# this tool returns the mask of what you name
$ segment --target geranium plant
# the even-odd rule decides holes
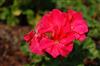
[[[45,14],[40,21],[39,21],[34,30],[33,30],[24,36],[24,38],[29,44],[29,48],[32,53],[40,55],[45,55],[43,54],[47,53],[53,57],[54,58],[58,58],[56,57],[61,56],[65,57],[69,55],[69,53],[71,53],[73,49],[74,42],[73,41],[75,40],[84,41],[86,37],[85,33],[89,32],[88,31],[88,27],[86,22],[83,18],[82,14],[79,12],[77,12],[73,10],[69,10],[66,12],[61,12],[61,11],[57,9],[53,9],[53,10]]]

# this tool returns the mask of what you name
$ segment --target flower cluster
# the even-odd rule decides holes
[[[82,41],[86,38],[85,33],[88,32],[88,27],[85,20],[83,19],[82,14],[73,10],[69,10],[66,12],[61,12],[61,11],[57,9],[53,9],[52,11],[45,14],[39,22],[35,28],[35,30],[33,30],[24,36],[24,38],[29,44],[29,48],[31,51],[33,53],[41,55],[45,53],[45,52],[49,54],[54,58],[55,58],[61,55],[61,56],[65,57],[69,55],[68,54],[72,51],[73,47],[73,41],[76,40]]]

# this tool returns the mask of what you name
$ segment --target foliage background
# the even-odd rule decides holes
[[[0,0],[0,23],[6,24],[6,25],[11,27],[20,26],[28,26],[32,28],[34,28],[34,27],[39,20],[42,16],[42,15],[48,11],[53,10],[51,9],[57,8],[63,11],[67,11],[69,9],[73,9],[77,11],[82,12],[84,17],[87,21],[89,28],[89,32],[87,34],[88,37],[87,38],[83,43],[81,43],[77,41],[75,41],[74,49],[72,53],[67,57],[66,58],[62,58],[60,57],[56,59],[52,59],[49,55],[45,56],[38,56],[34,54],[31,54],[28,49],[28,45],[23,41],[20,42],[20,49],[24,54],[26,56],[31,59],[31,62],[29,63],[25,63],[24,66],[100,66],[100,0]]]

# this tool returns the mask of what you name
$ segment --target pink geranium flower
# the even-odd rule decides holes
[[[79,39],[77,40],[83,41],[85,38],[85,34],[88,30],[87,25],[81,14],[72,10],[69,10],[69,11],[65,13],[66,12],[63,12],[59,11],[61,10],[55,9],[50,12],[44,15],[43,17],[37,25],[35,29],[35,31],[36,32],[32,31],[28,34],[24,36],[24,39],[30,44],[29,47],[31,51],[32,52],[38,54],[44,54],[46,52],[49,54],[54,58],[55,58],[60,55],[66,57],[64,56],[68,56],[68,54],[72,51],[73,47],[73,42],[75,39]]]

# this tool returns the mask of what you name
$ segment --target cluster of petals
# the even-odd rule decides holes
[[[76,40],[82,41],[85,40],[86,36],[85,34],[88,32],[88,27],[86,22],[83,18],[82,14],[79,12],[77,12],[73,10],[69,10],[66,12],[61,12],[61,11],[57,9],[53,9],[53,10],[45,14],[42,18],[38,23],[35,28],[35,30],[33,30],[24,36],[24,38],[29,44],[29,48],[31,52],[36,54],[41,55],[46,53],[50,54],[53,58],[55,58],[59,56],[61,56],[65,57],[69,55],[69,54],[73,49],[73,41]]]

